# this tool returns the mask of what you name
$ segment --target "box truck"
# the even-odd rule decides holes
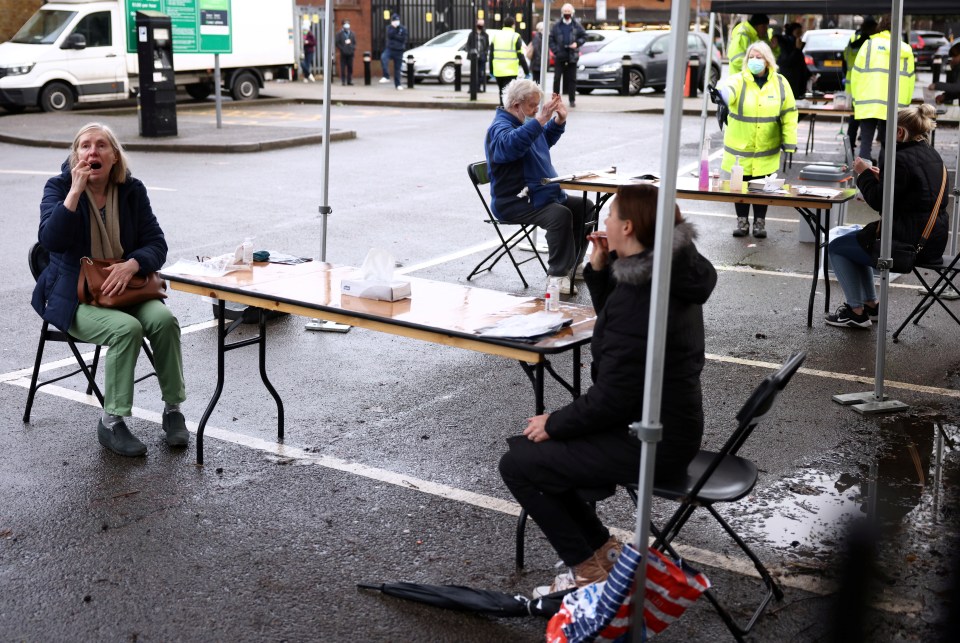
[[[9,41],[0,44],[0,106],[13,113],[35,105],[48,112],[70,110],[75,104],[125,99],[136,94],[138,86],[138,62],[135,43],[136,31],[128,23],[128,13],[138,7],[162,3],[121,0],[57,0],[42,6]],[[289,0],[196,0],[202,8],[205,4],[224,11],[202,11],[212,33],[232,36],[232,53],[220,53],[222,88],[236,100],[255,100],[265,80],[291,77],[295,62],[293,11]],[[183,87],[195,99],[205,98],[214,91],[214,55],[210,53],[174,53],[176,84]],[[191,4],[179,1],[171,3],[175,48],[178,35],[190,44],[191,30],[177,27],[177,19],[190,19]],[[229,25],[222,23],[229,13]],[[203,35],[205,27],[201,25],[198,32]],[[209,51],[199,46],[194,51]]]

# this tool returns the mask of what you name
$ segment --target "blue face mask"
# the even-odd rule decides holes
[[[766,67],[766,62],[762,59],[751,58],[747,62],[747,66],[749,70],[752,74],[757,75],[762,74]]]

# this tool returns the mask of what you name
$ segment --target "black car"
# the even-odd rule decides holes
[[[812,74],[819,74],[819,78],[814,82],[814,91],[833,91],[842,89],[844,76],[843,71],[843,53],[855,31],[848,29],[821,29],[807,31],[803,37],[805,44],[803,49],[804,61]]]
[[[622,94],[623,55],[630,55],[630,62],[628,67],[630,95],[635,95],[646,86],[661,92],[665,87],[667,79],[667,62],[669,57],[670,31],[666,30],[632,32],[614,40],[598,51],[584,54],[580,58],[577,73],[577,92],[587,95],[596,89],[613,89]],[[688,37],[688,51],[692,58],[695,54],[701,62],[699,75],[698,86],[702,86],[707,50],[706,34],[690,33]],[[719,81],[721,70],[721,57],[715,47],[713,60],[710,66],[710,82],[714,84]]]
[[[910,31],[909,43],[914,53],[915,67],[929,68],[932,64],[934,55],[940,47],[950,44],[944,33],[933,31]]]

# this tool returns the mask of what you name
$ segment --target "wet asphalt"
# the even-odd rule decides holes
[[[3,335],[0,446],[0,637],[7,640],[543,641],[544,620],[534,617],[501,619],[437,610],[358,589],[357,584],[397,580],[457,584],[525,593],[550,579],[555,558],[534,524],[528,527],[526,569],[517,573],[512,562],[516,510],[495,469],[499,453],[534,405],[523,371],[503,360],[355,329],[344,336],[303,332],[303,319],[287,317],[271,320],[268,370],[287,407],[287,438],[276,443],[276,409],[259,384],[253,354],[229,356],[228,388],[208,426],[205,466],[196,466],[194,450],[167,449],[157,420],[156,385],[149,379],[137,386],[138,413],[130,425],[150,449],[144,460],[126,460],[99,448],[91,431],[100,413],[75,377],[38,394],[30,424],[20,421],[39,322],[26,304],[32,286],[21,260],[36,223],[17,220],[8,204],[2,217],[14,229],[3,264],[13,276],[1,293]],[[867,640],[934,640],[949,629],[957,522],[959,357],[957,328],[942,311],[907,331],[899,344],[887,344],[887,391],[912,406],[908,413],[866,418],[829,401],[831,394],[872,389],[874,333],[833,333],[821,323],[824,289],[818,288],[815,328],[804,327],[810,247],[796,242],[795,214],[772,210],[767,242],[731,242],[729,213],[687,201],[701,232],[700,249],[722,269],[720,283],[705,311],[709,354],[704,376],[708,444],[720,444],[748,391],[793,350],[810,353],[771,419],[743,450],[762,467],[756,492],[725,514],[784,582],[787,597],[761,617],[750,640],[834,640],[857,616],[841,599],[847,527],[869,514],[879,556],[873,578],[874,604],[865,612]],[[696,516],[681,539],[689,561],[703,570],[740,620],[760,599],[758,582],[724,557],[737,551],[710,519]],[[287,114],[285,124],[249,113],[219,135],[192,124],[210,117],[210,105],[184,109],[184,144],[202,135],[223,146],[318,135],[306,87],[296,104],[263,102],[255,108]],[[183,344],[191,395],[185,407],[188,421],[197,422],[212,391],[214,343],[209,303],[179,293],[170,298],[184,329]],[[124,110],[63,115],[25,114],[0,118],[0,135],[14,137],[32,129],[53,145],[92,117],[109,119],[126,138],[136,139],[136,115]],[[252,220],[260,203],[238,193],[237,222],[199,221],[195,213],[177,211],[172,253],[205,252],[225,231]],[[730,638],[707,601],[700,601],[660,638],[666,642]],[[408,267],[437,254],[429,236],[445,227],[441,213],[425,214],[397,259]],[[416,270],[419,276],[461,282],[477,258],[472,255]],[[601,506],[602,519],[621,530],[633,529],[633,509],[622,493]],[[260,237],[285,248],[309,250],[302,238],[306,216]],[[454,184],[414,196],[419,205],[439,199],[445,212],[467,197]],[[907,278],[890,290],[890,307],[900,316],[919,299]],[[577,102],[585,121],[602,123],[610,97],[584,96]],[[476,285],[516,292],[520,282],[502,265]],[[490,231],[468,214],[457,246],[486,241]],[[362,117],[334,127],[358,133],[336,146],[371,146]],[[250,150],[196,149],[207,175],[217,171],[216,154]],[[336,219],[345,237],[358,236],[371,219]],[[347,263],[357,263],[366,250],[335,248]],[[10,161],[31,155],[22,146],[2,145]],[[557,386],[548,387],[548,409],[565,403]],[[62,347],[50,347],[45,363],[69,357]],[[848,217],[864,222],[869,213],[856,203]],[[671,506],[657,502],[653,514],[665,518]],[[363,177],[354,177],[351,194],[362,194]],[[556,366],[565,373],[575,366],[562,356]],[[161,159],[161,169],[190,158]],[[154,201],[181,199],[155,191]],[[372,185],[370,201],[386,198]]]

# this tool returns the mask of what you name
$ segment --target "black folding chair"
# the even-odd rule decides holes
[[[913,272],[925,290],[920,301],[893,334],[892,338],[894,342],[898,342],[898,337],[911,320],[916,325],[935,303],[940,305],[952,318],[960,326],[960,318],[946,305],[944,296],[948,288],[957,291],[957,285],[954,281],[960,272],[960,253],[954,256],[944,255],[940,264],[920,264],[914,266]],[[931,271],[937,274],[937,278],[932,285],[928,284],[922,272],[923,270]]]
[[[537,259],[546,274],[547,268],[537,249],[532,236],[535,226],[531,224],[523,224],[500,221],[494,216],[480,187],[490,183],[486,160],[469,164],[467,170],[470,178],[487,214],[486,223],[492,224],[501,242],[499,246],[479,263],[467,277],[468,281],[481,272],[485,271],[489,272],[504,256],[508,257],[515,268],[523,283],[525,288],[529,286],[519,266]],[[518,244],[525,239],[532,248],[533,256],[519,261],[514,256],[513,251]],[[506,238],[500,228],[502,226],[518,226],[519,230],[510,236]]]
[[[95,394],[102,407],[104,400],[103,395],[96,383],[95,378],[102,346],[95,344],[93,361],[89,365],[79,351],[78,344],[88,344],[51,326],[45,319],[42,326],[35,362],[23,417],[23,422],[28,424],[36,393],[39,388],[81,373],[86,377],[88,383],[86,395]],[[67,373],[48,380],[39,381],[39,373],[45,346],[47,341],[63,342],[68,345],[79,367]],[[49,262],[49,252],[37,242],[29,249],[28,262],[31,273],[36,281]],[[144,339],[143,349],[152,367],[154,363],[153,353]],[[135,380],[139,382],[155,374],[155,370]]]
[[[738,625],[711,589],[705,594],[735,638],[739,640],[748,633],[772,599],[782,600],[783,592],[764,565],[745,542],[717,511],[713,504],[735,502],[745,497],[753,490],[758,478],[758,468],[754,463],[736,454],[762,420],[768,417],[774,406],[775,400],[805,360],[807,353],[801,352],[791,356],[777,372],[767,376],[753,392],[736,416],[738,426],[719,451],[700,450],[688,467],[686,478],[676,483],[657,483],[652,491],[654,496],[677,502],[681,505],[661,529],[651,524],[651,530],[655,538],[654,547],[678,557],[671,544],[697,508],[705,508],[731,537],[754,564],[767,590],[763,599],[745,627]],[[615,487],[609,486],[578,490],[581,497],[594,504],[615,494]],[[517,566],[522,568],[524,534],[527,517],[526,511],[522,509],[517,526]],[[638,489],[636,482],[623,485],[636,506]]]

